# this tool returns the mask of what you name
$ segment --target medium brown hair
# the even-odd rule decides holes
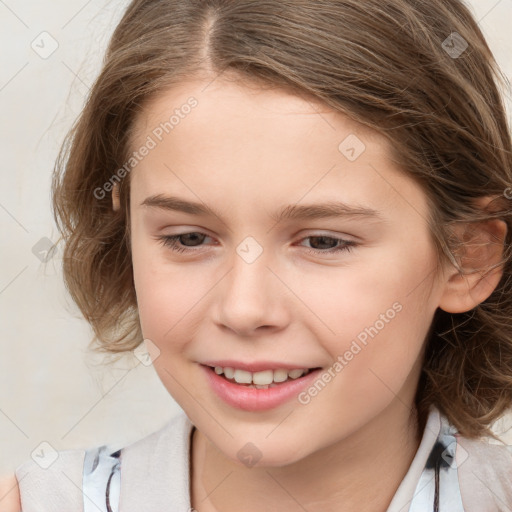
[[[426,343],[424,363],[416,398],[419,417],[424,419],[431,405],[436,405],[465,436],[493,435],[488,427],[510,407],[512,398],[512,271],[511,254],[512,141],[499,86],[505,79],[469,9],[459,0],[231,0],[133,0],[113,34],[100,75],[94,83],[82,113],[66,139],[56,164],[53,185],[53,212],[64,241],[63,269],[66,286],[96,335],[92,342],[97,350],[113,354],[134,349],[142,342],[132,271],[129,237],[129,178],[120,182],[121,209],[113,212],[110,194],[97,194],[129,158],[134,121],[148,99],[200,73],[213,79],[226,71],[243,79],[312,97],[380,133],[391,142],[396,166],[422,186],[429,204],[429,228],[440,262],[450,262],[463,273],[455,256],[462,245],[449,228],[457,223],[502,219],[507,223],[502,279],[489,298],[467,313],[453,314],[437,309]],[[473,200],[486,195],[496,198],[485,211],[474,206]]]

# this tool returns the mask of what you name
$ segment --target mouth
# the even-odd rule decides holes
[[[226,404],[234,408],[254,413],[271,410],[294,400],[314,381],[323,370],[321,367],[307,368],[293,368],[293,366],[273,363],[269,364],[262,362],[247,364],[239,362],[238,365],[260,370],[252,372],[231,366],[217,366],[221,364],[227,364],[228,361],[213,361],[208,364],[200,364],[210,389]],[[270,369],[273,365],[275,369]]]
[[[262,370],[263,371],[251,372],[246,370],[230,367],[203,365],[210,371],[214,373],[219,377],[228,382],[242,386],[246,388],[263,389],[269,389],[281,386],[292,381],[298,381],[306,376],[310,373],[321,369],[321,367],[287,369],[283,368]]]

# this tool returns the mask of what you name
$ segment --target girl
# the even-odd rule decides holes
[[[93,328],[98,349],[115,354],[132,350],[144,361],[152,362],[164,386],[184,410],[155,433],[128,446],[63,451],[43,462],[29,461],[17,468],[13,510],[187,511],[212,512],[296,511],[443,512],[512,510],[512,455],[504,444],[490,443],[492,423],[510,409],[512,398],[512,270],[511,255],[512,141],[499,88],[500,71],[473,17],[461,0],[257,0],[133,0],[113,35],[102,71],[57,163],[52,206],[65,242],[64,275],[70,293]]]

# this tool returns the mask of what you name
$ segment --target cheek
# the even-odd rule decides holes
[[[430,296],[431,272],[434,264],[433,255],[426,244],[421,256],[411,250],[407,254],[403,248],[408,246],[401,244],[383,251],[371,262],[360,263],[340,272],[339,278],[317,281],[314,290],[322,290],[308,296],[311,309],[319,312],[319,316],[328,330],[321,326],[323,344],[333,361],[339,361],[335,387],[337,392],[345,395],[345,400],[357,406],[358,401],[378,400],[399,390],[409,375],[421,353],[426,335],[436,308],[435,294]]]
[[[175,262],[166,261],[166,251],[153,241],[148,244],[136,244],[136,238],[132,250],[133,271],[140,321],[144,337],[150,339],[162,350],[174,350],[180,343],[193,338],[193,323],[201,306],[201,302],[207,294],[212,285],[210,272],[204,267],[196,266],[192,272],[186,265],[181,266]]]
[[[363,250],[352,259],[348,258],[346,265],[337,267],[321,267],[302,270],[300,277],[287,276],[289,281],[294,283],[293,290],[306,306],[304,310],[308,318],[317,323],[323,332],[322,337],[332,338],[332,346],[341,350],[344,346],[338,346],[341,340],[352,340],[376,323],[378,331],[385,337],[384,333],[398,329],[403,332],[403,336],[416,335],[425,329],[426,307],[429,311],[432,307],[432,298],[429,299],[428,289],[431,281],[428,277],[432,270],[433,262],[433,254],[429,254],[429,247],[425,244],[419,255],[416,250],[407,249],[407,244],[397,240],[397,243],[373,250]]]
[[[160,247],[151,249],[147,246],[139,247],[133,250],[133,268],[139,315],[143,336],[156,346],[153,350],[153,366],[162,383],[174,400],[184,409],[190,409],[190,392],[194,393],[194,374],[190,374],[193,365],[183,364],[184,355],[189,341],[194,339],[193,319],[195,311],[193,307],[200,302],[200,297],[207,292],[201,289],[201,277],[192,272],[185,274],[178,265],[161,262],[161,251]]]

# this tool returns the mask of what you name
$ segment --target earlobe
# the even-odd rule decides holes
[[[503,220],[495,219],[489,221],[459,225],[453,230],[461,243],[460,248],[461,253],[457,259],[460,265],[462,272],[452,266],[451,271],[447,273],[445,283],[444,290],[438,306],[443,310],[450,313],[460,313],[469,311],[487,299],[496,288],[503,274],[503,266],[501,265],[489,271],[491,267],[500,263],[504,253],[504,248],[507,232],[507,225]]]
[[[120,193],[119,186],[118,182],[113,184],[112,193],[112,200],[113,210],[117,212],[120,208]]]

